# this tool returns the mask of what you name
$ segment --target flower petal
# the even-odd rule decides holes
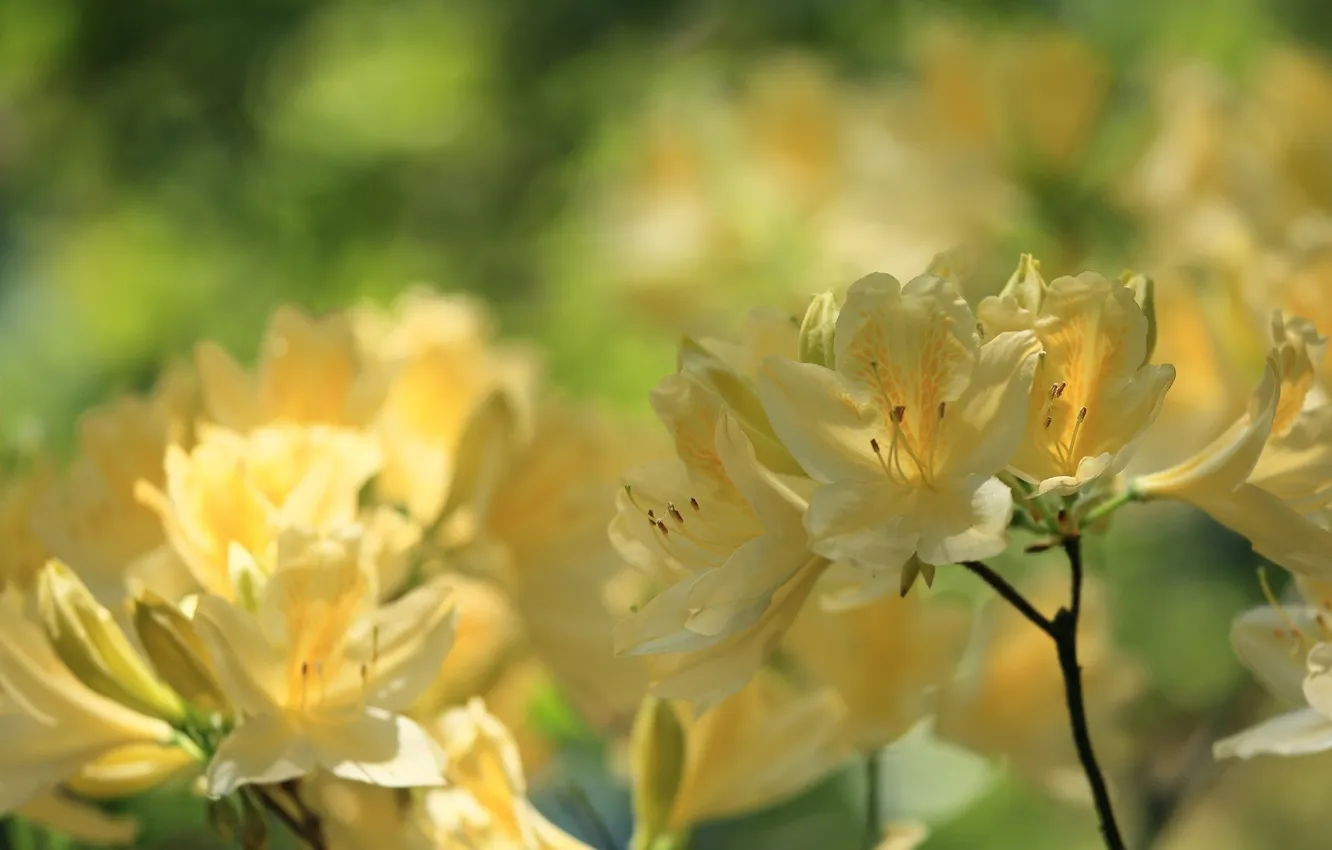
[[[792,545],[767,534],[739,547],[721,568],[704,573],[693,583],[687,600],[689,615],[686,627],[692,632],[705,635],[724,636],[746,627],[759,618],[769,605],[776,591],[809,561],[811,554],[802,544]]]
[[[965,493],[945,493],[922,503],[917,556],[926,564],[943,565],[991,557],[1002,552],[1007,546],[1006,532],[1012,517],[1013,498],[1011,490],[997,478],[990,478],[983,481],[968,497]]]
[[[997,473],[1011,462],[1025,434],[1028,402],[1040,347],[1039,339],[1030,331],[1002,333],[981,346],[971,381],[962,396],[949,406],[945,421],[947,425],[945,455],[940,458],[940,469],[953,476],[981,473],[988,476]]]
[[[716,449],[729,479],[754,511],[767,532],[783,536],[794,536],[803,539],[804,535],[801,523],[806,507],[806,502],[786,484],[759,463],[752,443],[737,420],[729,415],[723,415],[718,422],[716,430]]]
[[[878,480],[870,482],[846,481],[825,485],[814,492],[806,517],[806,527],[810,535],[812,549],[830,560],[847,562],[879,571],[891,572],[899,569],[916,549],[919,537],[916,493],[892,485],[881,474]]]
[[[864,479],[881,477],[883,473],[870,447],[880,415],[872,406],[858,400],[836,372],[814,364],[805,364],[770,356],[764,360],[758,382],[760,396],[773,428],[786,447],[810,476],[823,483],[844,479]]]
[[[219,745],[206,773],[208,797],[215,798],[226,796],[245,784],[271,784],[303,776],[316,766],[315,752],[281,713],[271,713],[251,717],[241,722]]]
[[[307,733],[318,764],[337,777],[386,787],[399,788],[443,785],[444,780],[440,767],[443,755],[438,746],[424,729],[410,719],[372,707],[346,724],[313,727]]]
[[[1241,662],[1273,696],[1292,707],[1307,705],[1302,686],[1306,671],[1303,652],[1293,656],[1291,649],[1298,637],[1289,631],[1292,623],[1305,634],[1320,634],[1316,619],[1318,611],[1311,606],[1293,605],[1279,611],[1268,606],[1249,609],[1234,620],[1230,632],[1231,642]]]
[[[193,621],[196,633],[205,646],[222,690],[242,714],[257,716],[274,712],[285,700],[285,657],[282,651],[269,642],[255,619],[218,596],[204,595],[198,599]]]
[[[1279,498],[1253,485],[1246,484],[1231,492],[1196,489],[1189,491],[1181,496],[1204,510],[1220,523],[1247,538],[1257,553],[1294,572],[1317,579],[1332,579],[1332,533],[1299,514]]]
[[[1244,759],[1263,754],[1288,756],[1309,754],[1332,749],[1332,722],[1310,707],[1274,717],[1235,735],[1216,742],[1213,746],[1213,754],[1216,759],[1235,757]]]
[[[404,710],[433,682],[453,645],[458,617],[451,588],[444,579],[422,586],[357,622],[348,638],[345,651],[349,661],[366,663],[368,673],[365,685],[370,704],[392,710]]]

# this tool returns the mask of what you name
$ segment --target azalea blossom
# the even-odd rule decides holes
[[[435,732],[445,752],[447,788],[429,791],[425,798],[425,812],[439,846],[469,850],[590,850],[589,846],[552,825],[529,803],[523,766],[510,733],[501,722],[486,710],[483,700],[473,699],[465,706],[445,712],[435,725]]]
[[[928,567],[988,557],[1003,551],[1012,510],[1012,493],[995,475],[1009,463],[1023,438],[1027,404],[1040,345],[1033,331],[1000,332],[982,343],[971,310],[949,281],[929,273],[902,284],[890,276],[876,273],[851,285],[836,324],[835,369],[772,356],[765,360],[758,384],[764,408],[781,442],[821,486],[812,495],[805,521],[814,551],[831,560],[850,562],[872,575],[897,576],[913,557]]]
[[[362,428],[370,423],[382,404],[387,384],[387,373],[367,362],[357,344],[351,321],[345,313],[335,313],[323,318],[314,318],[297,308],[284,305],[273,313],[265,331],[255,375],[247,372],[219,345],[205,341],[196,347],[195,362],[205,407],[212,420],[240,432],[275,423],[339,426]]]
[[[137,497],[160,517],[171,550],[198,585],[211,594],[233,599],[244,574],[271,571],[279,531],[294,524],[329,532],[356,522],[360,489],[379,467],[380,455],[376,443],[358,432],[317,426],[286,425],[260,428],[245,434],[214,426],[200,428],[199,443],[190,451],[174,445],[167,448],[163,490],[144,480],[138,484]]]
[[[1140,437],[1155,419],[1174,378],[1173,366],[1148,364],[1149,319],[1126,283],[1088,272],[1072,277],[1059,277],[1046,286],[1035,261],[1026,254],[1004,293],[984,300],[977,311],[987,335],[1014,330],[1034,329],[1042,345],[1029,403],[1026,434],[1009,466],[1022,478],[1036,485],[1036,496],[1051,492],[1067,496],[1097,478],[1118,474],[1129,461]]]
[[[1262,754],[1292,756],[1332,750],[1332,632],[1329,628],[1329,610],[1325,607],[1306,604],[1283,606],[1275,604],[1249,610],[1235,620],[1231,632],[1232,643],[1240,659],[1266,689],[1289,710],[1216,743],[1213,749],[1217,758],[1247,758]]]
[[[1325,353],[1326,341],[1308,322],[1298,319],[1283,320],[1278,313],[1272,323],[1273,347],[1266,360],[1263,376],[1243,415],[1202,450],[1174,467],[1135,479],[1130,488],[1144,498],[1172,498],[1189,502],[1248,539],[1257,553],[1286,568],[1306,576],[1325,579],[1332,577],[1332,532],[1322,525],[1322,517],[1332,502],[1332,406],[1310,404],[1316,368]]]
[[[440,784],[436,748],[422,728],[401,714],[434,678],[452,643],[455,615],[447,584],[427,584],[391,603],[376,607],[370,566],[360,556],[360,529],[354,526],[326,538],[290,529],[279,539],[277,567],[258,590],[253,612],[211,593],[200,598],[193,618],[222,688],[242,718],[218,748],[208,770],[208,794],[221,797],[243,784],[281,782],[321,768],[341,778],[391,787]]]
[[[623,557],[669,587],[617,626],[615,637],[617,652],[674,653],[653,665],[658,694],[711,701],[737,690],[772,651],[827,563],[809,550],[802,523],[806,500],[794,489],[802,484],[779,477],[760,463],[744,428],[718,395],[690,372],[682,372],[665,378],[652,393],[654,407],[673,435],[678,461],[653,464],[631,471],[617,500],[617,513],[610,534]]]

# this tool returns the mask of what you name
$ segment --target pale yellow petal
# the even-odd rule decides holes
[[[917,509],[921,512],[917,555],[923,563],[941,566],[968,560],[979,560],[999,555],[1007,546],[1006,531],[1011,521],[1013,501],[1011,490],[995,477],[983,481],[969,494],[964,490],[948,493],[931,494],[921,499]]]
[[[32,799],[17,811],[18,815],[37,825],[52,829],[77,842],[94,845],[130,845],[139,832],[139,825],[136,819],[107,813],[96,807],[56,792],[49,792]]]
[[[335,726],[314,726],[305,731],[317,764],[340,778],[386,787],[401,788],[435,786],[445,784],[440,768],[443,758],[438,746],[424,729],[406,717],[371,708],[349,721]]]
[[[244,714],[257,716],[272,713],[286,701],[285,669],[286,661],[285,653],[271,643],[254,618],[219,597],[205,595],[198,600],[193,620],[195,631],[207,650],[219,683],[229,700]]]
[[[206,409],[213,420],[228,427],[246,429],[258,425],[262,418],[258,403],[256,382],[224,349],[214,343],[205,341],[198,344],[195,349],[195,364]]]
[[[988,476],[996,473],[1009,464],[1022,441],[1027,423],[1027,404],[1040,346],[1038,338],[1030,330],[1002,334],[981,345],[971,381],[962,396],[949,406],[945,416],[945,454],[939,458],[940,469],[953,476],[981,473]]]
[[[866,479],[880,477],[884,474],[869,443],[877,434],[879,415],[866,400],[857,398],[836,372],[817,365],[770,357],[764,361],[759,377],[759,392],[773,428],[786,447],[810,476],[825,483],[843,479]]]
[[[1245,759],[1264,754],[1287,756],[1306,755],[1332,749],[1332,722],[1312,708],[1304,708],[1272,718],[1235,735],[1216,742],[1213,747],[1214,758],[1221,759],[1230,757]]]
[[[242,721],[218,746],[206,774],[208,797],[215,798],[226,796],[245,784],[273,784],[303,776],[316,767],[316,753],[309,743],[302,739],[297,730],[282,714],[272,713],[252,716]]]
[[[837,482],[820,487],[812,496],[806,518],[812,549],[830,560],[847,562],[878,571],[896,572],[915,551],[920,538],[918,505],[920,500],[916,492],[898,487],[881,474],[878,480]]]
[[[453,645],[459,619],[452,589],[444,580],[438,580],[415,589],[395,602],[382,606],[356,624],[348,636],[345,651],[350,662],[366,664],[367,674],[364,685],[370,704],[392,710],[406,710],[434,680]]]
[[[1303,652],[1298,650],[1299,636],[1291,633],[1291,625],[1297,627],[1305,635],[1317,635],[1321,632],[1316,621],[1319,610],[1310,606],[1292,605],[1279,611],[1267,606],[1250,609],[1235,619],[1230,630],[1231,641],[1239,659],[1274,697],[1291,706],[1302,706],[1306,704],[1303,687],[1306,671]]]

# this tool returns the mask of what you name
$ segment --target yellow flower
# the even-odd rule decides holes
[[[523,767],[509,731],[487,711],[481,699],[473,699],[466,707],[450,710],[439,719],[434,730],[445,753],[447,788],[427,793],[425,803],[426,813],[436,835],[437,846],[467,850],[590,850],[588,846],[550,824],[528,801]]]
[[[846,706],[846,716],[837,736],[857,750],[866,751],[888,745],[910,730],[921,718],[931,712],[933,691],[951,680],[968,640],[972,616],[969,608],[909,595],[891,594],[879,600],[844,611],[829,611],[818,605],[808,605],[792,627],[783,648],[804,674],[834,689]]]
[[[514,607],[529,646],[583,712],[607,721],[630,717],[647,685],[647,673],[638,659],[614,657],[611,640],[617,614],[606,603],[604,587],[624,566],[607,537],[619,475],[631,461],[641,459],[646,435],[624,433],[596,411],[566,401],[544,401],[535,414],[532,440],[513,440],[510,451],[493,466],[493,478],[476,488],[472,505],[474,539],[451,556],[497,579]],[[630,437],[639,438],[631,448]]]
[[[272,423],[342,426],[362,429],[370,424],[384,398],[386,376],[381,370],[366,365],[359,349],[349,317],[339,312],[317,320],[295,307],[282,306],[273,313],[264,334],[256,375],[248,374],[222,347],[207,341],[196,347],[195,360],[206,410],[215,422],[241,432]]]
[[[679,735],[639,735],[632,756],[636,790],[650,789],[662,798],[651,803],[667,813],[662,824],[653,826],[661,833],[686,835],[698,823],[766,809],[801,792],[829,774],[852,753],[839,738],[839,727],[846,715],[839,698],[829,689],[799,690],[768,669],[759,673],[746,687],[699,715],[683,703],[669,703],[670,716],[656,716],[658,708],[650,701],[639,717],[639,723],[669,723],[672,715],[679,728]],[[662,747],[682,747],[680,752],[661,752]]]
[[[939,735],[992,758],[1006,759],[1023,774],[1054,786],[1077,761],[1068,729],[1064,685],[1048,637],[1008,605],[993,601],[977,629],[980,654],[973,667],[945,685],[939,695],[935,729]],[[1083,608],[1079,625],[1079,649],[1088,713],[1094,736],[1134,692],[1140,681],[1136,670],[1116,651],[1111,641],[1105,606],[1098,586],[1089,580],[1084,588]],[[1063,574],[1044,576],[1022,589],[1036,607],[1048,611],[1066,602],[1067,580]],[[1098,739],[1103,750],[1108,743],[1103,732]]]
[[[235,597],[239,573],[257,567],[261,573],[271,569],[279,530],[295,524],[328,531],[353,523],[357,517],[359,490],[378,468],[380,457],[374,442],[362,434],[341,429],[289,425],[260,428],[244,435],[218,427],[201,428],[199,444],[188,452],[175,445],[166,450],[164,491],[142,481],[137,488],[138,498],[160,516],[167,540],[199,585],[208,592],[229,599]]]
[[[184,411],[176,408],[168,381],[150,398],[124,397],[84,415],[79,428],[79,455],[59,481],[55,481],[39,496],[32,518],[33,526],[55,556],[75,567],[96,597],[106,605],[116,606],[125,598],[127,577],[132,566],[165,542],[160,517],[135,498],[136,482],[142,480],[157,488],[165,484],[164,459],[168,445],[181,443],[185,432]]]
[[[805,501],[790,485],[758,462],[754,446],[738,419],[730,414],[720,398],[691,373],[683,372],[665,378],[652,393],[653,405],[673,435],[679,460],[631,470],[617,499],[617,513],[610,534],[622,556],[641,569],[672,585],[615,628],[616,652],[685,654],[656,666],[658,694],[711,702],[739,688],[774,649],[827,562],[809,551],[802,523]]]
[[[414,716],[432,716],[447,707],[462,704],[470,697],[483,692],[501,673],[506,661],[512,660],[520,633],[518,618],[504,594],[492,583],[462,576],[448,576],[457,610],[456,629],[452,647],[432,683],[418,698],[413,707]]]
[[[404,789],[386,788],[338,779],[324,774],[315,774],[302,781],[299,789],[301,797],[321,819],[329,850],[376,850],[383,847],[399,848],[403,850],[440,850],[420,810]]]
[[[1034,329],[1042,345],[1028,408],[1026,436],[1009,466],[1022,478],[1036,484],[1037,495],[1052,492],[1067,496],[1098,477],[1118,474],[1129,461],[1140,437],[1156,418],[1175,374],[1173,366],[1148,364],[1149,319],[1127,285],[1090,272],[1074,277],[1060,277],[1045,287],[1034,260],[1025,255],[1005,294],[984,299],[978,311],[986,333]],[[1037,278],[1038,298],[1029,300],[1016,290],[1024,276]]]
[[[890,276],[876,273],[850,286],[836,328],[836,370],[774,357],[766,359],[758,386],[767,415],[786,448],[821,486],[812,495],[806,520],[814,552],[862,567],[870,578],[897,575],[914,555],[927,567],[992,556],[1004,550],[1013,494],[995,475],[1009,463],[1022,439],[1039,343],[1032,331],[1001,333],[981,344],[971,311],[949,282],[927,273],[903,285]]]
[[[535,377],[534,359],[522,350],[490,347],[494,330],[480,305],[466,298],[438,296],[422,290],[405,293],[388,313],[367,307],[355,314],[356,330],[363,347],[392,378],[377,425],[384,453],[384,467],[376,485],[383,498],[404,504],[415,519],[429,525],[444,507],[459,461],[459,443],[470,420],[485,399],[498,390],[518,405],[525,401]]]
[[[132,818],[111,815],[94,806],[73,798],[58,791],[48,791],[40,794],[18,809],[16,814],[33,824],[51,829],[78,842],[95,846],[102,845],[120,846],[132,844],[139,831],[138,823]]]
[[[208,770],[208,793],[220,797],[249,782],[268,783],[301,776],[318,767],[342,778],[390,787],[439,784],[435,749],[423,729],[397,712],[405,710],[433,679],[452,643],[454,621],[450,590],[445,584],[426,584],[391,604],[376,607],[371,566],[360,558],[360,528],[352,527],[338,535],[322,538],[294,530],[284,532],[278,544],[277,568],[258,590],[254,614],[216,595],[199,598],[193,621],[225,692],[243,719],[220,745]]]
[[[1194,504],[1228,527],[1249,539],[1257,553],[1292,571],[1317,578],[1332,578],[1332,534],[1317,521],[1332,502],[1326,484],[1332,472],[1332,406],[1305,408],[1327,343],[1308,322],[1297,319],[1283,321],[1278,313],[1273,320],[1273,346],[1260,382],[1245,413],[1203,450],[1172,468],[1135,479],[1130,487],[1144,498],[1175,498]]]
[[[38,469],[0,483],[0,535],[6,543],[0,551],[0,592],[11,587],[23,590],[29,588],[37,573],[50,557],[49,549],[34,529],[31,521],[35,506],[49,479],[46,469]]]
[[[1263,686],[1290,710],[1214,744],[1216,758],[1247,758],[1262,754],[1293,756],[1332,750],[1332,643],[1326,642],[1332,637],[1327,607],[1304,604],[1289,606],[1265,606],[1249,610],[1236,619],[1231,630],[1232,643],[1242,663],[1251,670]]]
[[[74,776],[88,764],[126,745],[144,743],[166,745],[174,739],[174,730],[164,721],[142,715],[90,689],[76,678],[59,659],[39,628],[25,619],[8,598],[0,601],[0,736],[7,742],[0,754],[0,812],[12,812]]]

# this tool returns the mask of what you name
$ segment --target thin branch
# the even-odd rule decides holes
[[[1059,610],[1052,622],[1052,631],[1063,676],[1072,732],[1079,759],[1089,782],[1103,837],[1109,850],[1125,850],[1126,846],[1115,817],[1107,782],[1095,756],[1088,725],[1077,645],[1082,595],[1083,569],[1080,537],[1067,535],[1062,543],[1069,561],[1072,579],[1071,608]]]
[[[1056,639],[1053,622],[1042,614],[1005,579],[983,562],[973,561],[965,561],[961,565],[980,578],[1028,620],[1053,639]]]
[[[876,748],[866,753],[866,847],[875,848],[881,840],[883,828],[880,807],[880,784],[881,750]]]

